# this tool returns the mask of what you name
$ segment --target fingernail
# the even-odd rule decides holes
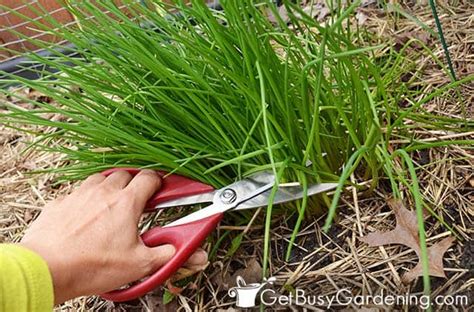
[[[142,169],[142,174],[153,175],[157,175],[157,172],[153,170],[149,169],[144,169],[143,171]]]
[[[208,257],[207,253],[203,250],[201,249],[202,250],[197,250],[195,253],[195,262],[198,263],[203,263],[207,262],[208,258]]]

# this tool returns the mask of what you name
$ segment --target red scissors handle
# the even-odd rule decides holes
[[[145,211],[152,211],[159,204],[167,201],[189,196],[211,192],[215,189],[211,186],[176,174],[172,174],[162,179],[162,184],[159,191],[155,194],[152,197],[146,204]],[[112,168],[101,173],[106,176],[107,176],[117,171],[126,171],[134,176],[142,170],[135,168]],[[168,173],[164,171],[157,171],[161,177],[165,176]]]
[[[171,260],[158,270],[144,280],[128,288],[116,290],[100,296],[106,299],[119,302],[128,301],[144,295],[150,291],[166,282],[187,260],[201,245],[206,238],[217,226],[220,221],[223,217],[223,213],[219,213],[209,217],[193,222],[177,226],[169,227],[156,227],[142,234],[141,238],[145,245],[151,247],[167,244],[173,245],[175,249],[175,253]],[[161,188],[148,202],[146,206],[146,210],[153,210],[157,204],[171,200],[213,191],[214,187],[190,179],[179,175],[172,174],[163,178]],[[134,176],[140,172],[140,169],[132,168],[112,168],[101,173],[107,176],[117,171],[121,171],[125,170]],[[158,171],[158,174],[163,177],[167,173],[163,171]]]
[[[209,217],[193,222],[181,225],[169,227],[157,227],[150,230],[142,235],[142,240],[147,246],[152,247],[166,244],[170,244],[174,246],[176,251],[172,259],[157,271],[145,279],[145,280],[126,289],[117,290],[101,295],[102,298],[118,302],[128,301],[144,295],[165,282],[178,270],[201,245],[206,238],[217,226],[223,217],[223,213],[219,213]]]

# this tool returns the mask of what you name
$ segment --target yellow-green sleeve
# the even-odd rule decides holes
[[[45,311],[52,311],[54,298],[53,288],[51,276],[46,262],[37,254],[21,246],[12,244],[0,244],[0,312]]]

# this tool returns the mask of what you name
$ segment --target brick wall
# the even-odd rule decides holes
[[[45,41],[56,42],[59,40],[51,35],[46,35],[40,30],[34,24],[10,11],[11,10],[15,11],[30,18],[34,19],[46,26],[51,26],[42,16],[48,13],[63,25],[74,22],[73,16],[64,8],[62,4],[65,0],[0,0],[0,47],[2,46],[12,50],[22,52],[26,51],[37,50],[36,46],[22,39],[22,36],[37,38]],[[12,56],[12,54],[0,48],[0,62]],[[122,4],[120,0],[115,0],[118,5]],[[39,10],[44,13],[39,14],[34,10]],[[163,0],[163,2],[171,2],[171,0]],[[20,36],[13,32],[20,32]],[[213,2],[216,0],[208,0],[208,2]]]
[[[12,32],[12,30],[20,33],[25,36],[38,38],[56,43],[57,39],[50,35],[44,35],[34,24],[15,14],[10,12],[6,9],[0,7],[0,44],[12,50],[21,51],[34,50],[36,47],[32,44],[22,40],[20,36]],[[51,14],[52,17],[64,24],[68,23],[73,21],[73,17],[61,6],[60,1],[52,0],[23,1],[13,0],[0,0],[0,4],[16,11],[17,12],[30,18],[34,18],[46,26],[52,26],[34,11],[38,10],[42,7]],[[0,59],[9,57],[10,53],[6,51],[0,51]]]

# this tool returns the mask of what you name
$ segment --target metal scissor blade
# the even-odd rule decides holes
[[[171,223],[166,225],[166,227],[171,226],[175,226],[184,224],[199,220],[207,217],[233,209],[243,203],[262,194],[272,188],[274,184],[274,176],[269,172],[261,172],[254,175],[253,176],[231,184],[214,192],[213,204],[198,211],[192,213]],[[230,192],[232,196],[226,200],[226,195]]]
[[[180,199],[171,200],[161,203],[155,206],[155,209],[160,209],[172,207],[175,207],[191,205],[203,203],[212,203],[214,196],[214,192],[210,192],[208,193],[207,193],[195,195],[179,198]]]
[[[175,221],[165,225],[165,226],[162,227],[167,227],[176,226],[196,221],[210,216],[219,213],[225,212],[227,209],[226,207],[219,204],[211,204],[211,205],[199,210],[192,213]]]
[[[211,205],[188,215],[169,224],[164,227],[181,225],[202,219],[218,213],[221,213],[230,210],[228,206],[222,205],[219,201],[215,202]],[[296,185],[289,186],[283,186],[279,187],[274,200],[274,204],[279,204],[303,198],[304,194],[303,187]],[[254,208],[262,207],[267,205],[271,190],[267,188],[267,190],[252,198],[242,202],[232,209],[233,210],[249,209]],[[308,188],[308,196],[309,196],[328,191],[337,187],[338,183],[324,183],[312,185]]]
[[[273,183],[274,179],[273,173],[269,171],[263,171],[255,174],[247,178],[240,181],[235,182],[230,185],[219,190],[214,190],[216,191],[195,195],[189,196],[167,201],[159,204],[155,206],[155,209],[160,209],[172,207],[191,205],[195,204],[204,203],[213,203],[217,193],[221,193],[225,189],[232,188],[238,193],[239,197],[245,199],[245,197],[253,191],[266,184]]]
[[[292,201],[303,198],[304,194],[303,189],[300,185],[291,185],[289,186],[280,186],[275,196],[273,203],[275,204],[279,204]],[[237,206],[234,210],[239,210],[256,208],[266,206],[268,202],[272,189],[265,192],[249,200],[244,202]],[[308,197],[316,194],[325,192],[336,188],[338,184],[336,183],[323,183],[319,184],[310,185],[308,189]]]

